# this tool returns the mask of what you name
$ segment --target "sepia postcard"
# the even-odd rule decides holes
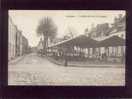
[[[43,86],[47,85],[68,86],[125,86],[125,52],[126,44],[125,46],[126,36],[126,14],[125,10],[9,10],[8,13],[8,75],[8,85],[26,85]]]

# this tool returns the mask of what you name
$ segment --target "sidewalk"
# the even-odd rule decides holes
[[[69,61],[68,64],[67,68],[68,66],[73,67],[83,67],[88,68],[86,67],[91,68],[124,68],[125,66],[125,64],[123,64],[115,63],[117,64],[111,63],[112,64],[108,63],[101,63],[87,62],[89,61],[85,62],[81,62]],[[59,65],[64,66],[64,61],[58,60],[58,61],[50,57],[47,57],[48,60],[55,64]]]
[[[9,61],[8,60],[8,64],[14,64],[22,60],[26,55],[21,55],[23,56],[19,56]]]

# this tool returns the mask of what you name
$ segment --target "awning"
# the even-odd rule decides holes
[[[80,36],[73,38],[69,40],[63,41],[59,43],[52,46],[50,47],[69,47],[78,46],[82,48],[96,47],[97,45],[97,41],[91,38],[84,35],[80,35]]]
[[[98,41],[84,35],[80,35],[80,36],[67,40],[60,42],[49,47],[50,48],[58,48],[58,47],[62,48],[67,47],[68,48],[72,48],[73,46],[77,46],[83,48],[89,48],[102,47],[117,46],[124,46],[125,44],[125,40],[117,36],[112,36],[108,38],[106,38],[102,40]]]
[[[76,38],[69,41],[69,43],[68,41],[66,45],[69,46],[78,46],[82,48],[96,47],[97,45],[97,41],[91,38],[84,35],[80,35],[80,36]]]
[[[125,40],[124,39],[117,36],[113,36],[104,40],[100,41],[99,42],[98,46],[100,47],[104,47],[115,46],[124,46],[125,44]]]

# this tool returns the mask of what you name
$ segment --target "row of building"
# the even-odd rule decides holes
[[[9,61],[19,56],[21,56],[29,52],[29,46],[27,38],[22,34],[22,30],[21,32],[13,22],[11,18],[12,17],[9,17],[8,22],[8,59]]]
[[[92,28],[89,32],[87,28],[85,31],[85,34],[90,37],[92,38],[96,38],[94,39],[98,38],[102,38],[107,37],[111,35],[116,35],[124,39],[125,39],[126,35],[125,36],[126,32],[125,34],[126,28],[126,18],[125,14],[124,16],[121,14],[119,14],[117,18],[116,16],[114,19],[114,22],[111,24],[107,23],[97,24],[96,26],[92,26]]]
[[[97,26],[92,28],[91,31],[85,31],[88,33],[85,33],[87,36],[95,40],[100,41],[107,39],[113,36],[117,36],[125,40],[126,38],[126,18],[125,14],[124,16],[121,14],[119,14],[117,18],[116,16],[114,19],[114,22],[112,24],[106,23],[101,24],[97,24]],[[109,49],[109,53],[112,53],[110,54],[111,56],[114,52],[117,56],[124,55],[125,51],[125,46],[117,46],[111,47],[110,45]],[[102,47],[101,50],[102,54],[103,53],[105,52],[104,47]]]

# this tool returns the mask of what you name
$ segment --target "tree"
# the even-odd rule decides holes
[[[96,34],[97,32],[96,36],[98,37],[103,36],[108,36],[109,34],[110,28],[108,23],[105,23],[101,24],[97,24],[96,29]]]
[[[44,41],[43,46],[43,50],[46,55],[46,49],[48,45],[48,40],[50,40],[52,42],[55,37],[57,32],[57,28],[53,21],[50,17],[45,17],[41,19],[37,28],[37,35],[39,36],[43,36],[44,40],[42,41]]]

